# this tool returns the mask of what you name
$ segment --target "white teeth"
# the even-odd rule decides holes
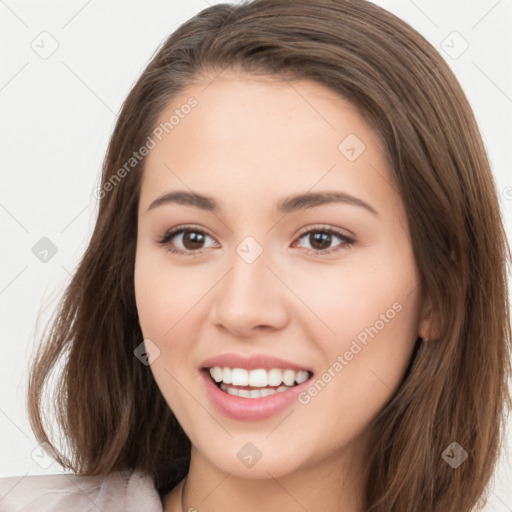
[[[246,398],[258,398],[268,396],[277,392],[281,392],[285,391],[291,387],[285,386],[281,386],[277,388],[277,390],[271,388],[255,389],[251,390],[241,389],[227,385],[224,383],[220,383],[220,388],[227,393],[231,395]]]
[[[249,386],[256,387],[267,387],[267,374],[266,370],[262,369],[258,369],[249,371]]]
[[[218,367],[214,367],[210,369],[210,373],[213,378],[216,382],[220,382],[221,381],[223,376],[223,372],[222,368]]]
[[[225,367],[224,369],[223,367],[222,381],[227,384],[228,384],[232,383],[231,370],[230,368]]]
[[[271,386],[278,386],[281,384],[282,380],[282,371],[279,369],[271,369],[268,373],[268,385]]]
[[[248,386],[249,384],[249,374],[247,370],[246,369],[234,368],[233,370],[232,368],[231,376],[232,384],[238,386]]]
[[[308,371],[302,370],[296,373],[295,379],[298,384],[300,384],[308,379],[309,376]]]
[[[290,369],[282,370],[277,368],[268,370],[260,368],[249,371],[241,368],[220,367],[216,366],[209,369],[210,374],[217,383],[231,384],[234,386],[247,386],[264,388],[268,386],[275,387],[283,384],[288,387],[293,387],[295,383],[300,384],[308,379],[310,373],[304,370],[296,371]]]
[[[239,396],[239,390],[230,386],[229,387],[224,384],[221,384],[221,389],[231,395],[235,396]]]
[[[295,382],[295,371],[293,370],[285,370],[283,373],[283,381],[285,385],[289,386],[293,386]]]

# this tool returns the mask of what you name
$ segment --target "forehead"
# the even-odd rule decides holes
[[[271,77],[259,77],[225,73],[218,76],[203,76],[173,99],[161,113],[157,125],[168,128],[146,158],[140,201],[147,206],[158,194],[173,188],[217,191],[220,195],[220,200],[234,190],[240,195],[257,197],[259,193],[266,197],[274,190],[279,197],[316,188],[342,187],[345,192],[355,195],[365,195],[369,200],[392,179],[386,156],[379,138],[365,123],[355,106],[322,84],[308,80],[292,82]],[[194,108],[183,108],[190,103],[190,97],[196,102]],[[168,123],[174,115],[174,123]]]
[[[206,144],[210,141],[231,143],[242,143],[247,150],[256,145],[245,135],[258,135],[258,140],[272,146],[292,144],[307,137],[325,137],[327,143],[332,143],[336,149],[338,138],[347,128],[359,133],[361,137],[367,137],[368,129],[354,105],[321,83],[309,80],[296,81],[282,80],[275,77],[263,77],[223,72],[220,76],[202,76],[169,103],[160,116],[158,123],[163,124],[193,96],[198,105],[171,130],[180,138],[191,137],[195,140]],[[374,137],[373,143],[379,143],[378,138]],[[286,132],[282,133],[281,128],[286,128]],[[187,122],[187,118],[194,120]],[[174,137],[177,144],[178,138]],[[199,124],[201,129],[197,130]]]

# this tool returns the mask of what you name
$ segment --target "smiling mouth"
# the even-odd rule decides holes
[[[227,394],[244,398],[259,398],[286,391],[310,379],[313,375],[312,371],[304,370],[297,371],[286,369],[274,368],[269,370],[265,369],[248,370],[240,368],[214,367],[204,369],[216,387]]]

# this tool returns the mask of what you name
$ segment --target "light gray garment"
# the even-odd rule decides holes
[[[0,478],[0,512],[123,512],[163,512],[163,504],[152,479],[148,475],[137,470],[116,471],[106,476],[81,476],[70,474],[42,475],[31,475]]]

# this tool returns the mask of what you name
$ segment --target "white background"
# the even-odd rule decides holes
[[[100,168],[115,121],[123,100],[157,48],[179,25],[210,4],[206,0],[128,1],[96,0],[38,1],[0,0],[0,22],[1,60],[0,79],[2,182],[0,193],[0,220],[2,229],[0,279],[0,292],[2,356],[0,362],[2,381],[0,400],[0,476],[55,473],[60,469],[48,462],[42,467],[30,456],[38,446],[28,424],[25,399],[28,364],[36,343],[36,318],[39,313],[43,325],[77,265],[91,234],[97,211],[97,202],[92,192],[100,183]],[[491,161],[509,234],[512,209],[512,161],[510,150],[512,139],[512,0],[444,1],[410,0],[377,0],[378,4],[404,19],[426,37],[443,55],[458,77],[475,111]],[[512,473],[510,461],[504,459],[499,467],[486,511],[512,511]],[[32,247],[43,237],[47,237],[57,246],[57,253],[45,264],[32,254]],[[40,42],[45,37],[45,49],[58,44],[57,50],[44,60],[31,48]],[[457,58],[452,58],[463,48],[464,39],[470,47]],[[452,46],[451,56],[445,52],[445,44]],[[508,453],[512,453],[509,435]]]

